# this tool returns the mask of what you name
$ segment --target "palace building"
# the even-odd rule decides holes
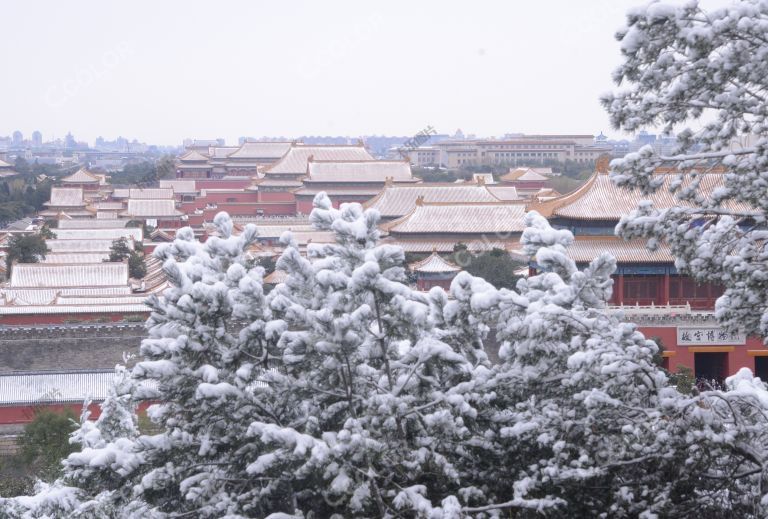
[[[363,160],[316,160],[311,155],[308,160],[306,174],[301,181],[304,186],[294,191],[298,214],[307,214],[311,213],[314,196],[323,191],[330,197],[335,207],[342,203],[353,202],[363,203],[379,194],[386,185],[411,185],[420,182],[419,178],[413,177],[409,161]]]
[[[547,217],[554,227],[568,229],[575,235],[575,242],[567,251],[581,267],[603,252],[611,253],[617,261],[611,305],[625,312],[627,320],[637,323],[646,336],[658,338],[664,349],[665,362],[673,372],[681,365],[693,369],[697,378],[722,380],[742,367],[748,367],[761,377],[768,377],[768,350],[760,339],[726,332],[718,327],[713,314],[716,299],[722,294],[723,288],[716,284],[697,281],[678,271],[669,250],[662,245],[656,251],[649,251],[644,240],[625,241],[614,236],[614,229],[621,217],[636,208],[641,201],[648,200],[661,209],[689,204],[676,199],[667,187],[679,176],[674,173],[657,173],[663,185],[655,194],[647,195],[615,186],[604,168],[593,175],[584,185],[572,193],[545,201],[536,200],[527,207]],[[720,172],[699,175],[701,190],[709,194],[724,182]],[[734,207],[749,212],[749,207]]]
[[[465,245],[470,252],[479,252],[497,249],[508,250],[517,246],[524,227],[525,206],[521,204],[502,202],[455,202],[430,203],[418,198],[415,207],[406,215],[381,225],[383,232],[387,234],[386,243],[401,246],[406,252],[417,253],[450,253],[459,244]]]
[[[392,182],[387,182],[384,187],[377,195],[366,202],[363,207],[376,209],[384,221],[400,218],[414,210],[418,200],[429,203],[495,203],[504,199],[495,195],[491,187],[483,184],[458,184],[452,183],[446,184],[436,183],[396,184]]]

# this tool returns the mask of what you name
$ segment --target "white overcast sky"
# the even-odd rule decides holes
[[[224,138],[234,144],[238,136],[361,135],[412,135],[429,124],[445,134],[460,129],[486,137],[512,132],[541,133],[604,133],[613,135],[597,96],[613,87],[609,76],[621,59],[614,33],[623,24],[625,10],[645,0],[373,1],[67,1],[3,2],[0,35],[0,136],[20,129],[26,137],[39,128],[45,140],[72,132],[80,141],[121,136],[157,144],[178,144],[185,138]]]

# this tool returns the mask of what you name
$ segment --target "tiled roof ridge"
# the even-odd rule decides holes
[[[438,261],[440,263],[445,264],[446,272],[450,271],[454,271],[461,270],[461,267],[443,258],[438,254],[436,250],[432,250],[434,251],[427,257],[411,264],[409,266],[411,270],[416,271],[420,268],[429,263],[434,261]]]
[[[567,204],[584,196],[591,188],[597,179],[602,173],[595,171],[584,184],[572,192],[546,201],[535,201],[528,206],[528,211],[535,210],[545,217],[550,217],[554,211]]]

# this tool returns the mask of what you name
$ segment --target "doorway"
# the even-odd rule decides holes
[[[698,352],[694,354],[695,376],[698,385],[710,385],[714,387],[722,386],[728,373],[728,360],[726,352],[708,352],[700,353]]]

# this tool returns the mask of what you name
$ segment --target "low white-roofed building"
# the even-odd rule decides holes
[[[58,404],[76,402],[83,402],[87,400],[102,401],[107,397],[115,379],[115,370],[62,371],[44,371],[0,374],[0,406],[6,406],[22,404]]]
[[[58,228],[53,230],[55,231],[59,229],[120,229],[124,227],[128,224],[128,220],[60,220]]]
[[[440,235],[474,235],[495,236],[501,239],[506,239],[513,235],[520,235],[525,228],[524,216],[526,211],[522,204],[500,202],[490,203],[429,203],[417,201],[416,207],[408,214],[400,218],[381,225],[391,235],[432,235],[436,237]]]
[[[135,199],[131,198],[128,201],[127,209],[119,216],[126,218],[151,219],[178,219],[185,214],[176,209],[176,205],[174,199]]]
[[[109,253],[105,251],[106,252],[88,253],[48,253],[39,263],[58,263],[62,264],[85,263],[101,263],[109,259]]]
[[[396,182],[419,182],[412,175],[411,167],[409,161],[359,160],[314,160],[314,157],[309,157],[307,168],[307,176],[304,180],[305,183],[365,183],[370,182],[377,183],[389,180]]]
[[[195,180],[160,180],[159,182],[160,188],[167,189],[172,189],[175,195],[185,195],[196,194],[198,191]]]
[[[425,258],[409,265],[409,269],[416,274],[417,283],[417,288],[422,291],[428,291],[436,285],[448,290],[453,279],[462,269],[457,265],[444,259],[435,250],[433,253]]]
[[[414,185],[401,185],[387,184],[383,190],[375,197],[364,204],[365,208],[372,208],[378,210],[383,219],[399,218],[412,211],[416,207],[417,199],[430,203],[472,203],[485,202],[489,203],[498,202],[499,198],[494,195],[488,186],[474,184],[451,184],[421,183]]]
[[[34,263],[30,264],[20,263],[13,266],[9,283],[10,288],[35,287],[47,288],[66,287],[89,287],[124,286],[128,284],[128,264],[124,262],[117,263],[83,264],[54,264]]]
[[[86,204],[83,197],[83,188],[61,187],[52,187],[50,199],[45,205],[51,208],[60,208],[64,209],[69,208],[84,208]]]
[[[278,161],[264,169],[265,177],[279,177],[297,180],[307,174],[307,168],[310,158],[317,161],[371,161],[375,160],[362,144],[358,145],[306,145],[299,143],[294,143]]]
[[[130,188],[128,196],[131,199],[174,199],[174,189],[170,187],[165,188]]]
[[[139,241],[143,241],[143,230],[139,227],[96,227],[94,228],[58,228],[52,230],[56,240],[115,240],[123,237],[129,240]]]
[[[68,287],[46,288],[0,288],[0,305],[12,305],[16,306],[31,305],[49,305],[55,303],[57,299],[63,296],[78,297],[109,297],[130,296],[132,292],[131,288],[127,285],[125,286],[109,287]]]
[[[76,186],[83,187],[87,189],[95,189],[104,182],[104,178],[93,174],[84,168],[81,168],[73,174],[61,178],[60,182],[65,186]]]
[[[517,188],[513,186],[507,186],[499,184],[494,184],[487,187],[489,192],[499,199],[503,201],[515,201],[522,200],[517,191]]]
[[[114,239],[75,239],[55,240],[46,240],[46,245],[51,253],[88,253],[109,252],[113,244]],[[133,249],[134,244],[132,240],[127,240],[127,244],[130,249]]]

